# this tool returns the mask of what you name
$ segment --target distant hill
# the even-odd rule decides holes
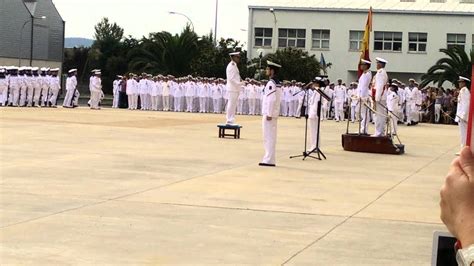
[[[94,40],[85,38],[65,38],[65,48],[84,47],[89,47],[93,45]]]

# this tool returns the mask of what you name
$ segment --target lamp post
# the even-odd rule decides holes
[[[169,14],[172,15],[177,15],[184,16],[190,23],[192,27],[193,32],[194,30],[194,25],[191,19],[186,15],[182,13],[173,11],[169,11]]]
[[[34,20],[37,19],[44,19],[48,18],[45,16],[35,17],[36,16],[31,16],[30,19],[26,20],[23,25],[20,31],[19,46],[18,44],[19,49],[18,56],[19,63],[18,64],[20,67],[21,63],[21,47],[22,41],[23,31],[27,23],[31,22],[32,26],[31,27],[31,31],[30,50],[30,66],[32,65],[33,55],[33,48],[34,24]]]
[[[275,47],[271,50],[275,51],[278,46],[277,24],[277,19],[274,8],[270,8],[269,10],[271,14],[272,13],[274,17],[274,33],[276,37],[276,42],[274,46],[272,47]]]
[[[216,0],[215,15],[215,22],[214,39],[214,44],[217,45],[217,34],[218,18],[218,0]]]

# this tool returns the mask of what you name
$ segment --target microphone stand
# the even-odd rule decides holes
[[[314,159],[321,160],[321,156],[325,159],[327,158],[326,157],[319,147],[319,143],[320,139],[319,134],[321,121],[320,121],[322,105],[321,102],[321,98],[318,102],[318,119],[317,117],[318,124],[317,133],[316,148],[311,151],[307,151],[308,128],[308,122],[309,116],[305,110],[309,110],[309,91],[308,87],[313,84],[311,83],[306,86],[305,87],[305,93],[303,101],[304,104],[306,101],[306,107],[304,112],[305,120],[305,131],[304,150],[301,155],[290,156],[290,159],[297,158],[301,158],[302,156],[303,160],[304,160],[309,157]],[[322,97],[326,98],[327,96],[319,90],[315,90],[314,94],[315,93],[320,93]],[[314,153],[317,153],[317,157],[311,155]]]

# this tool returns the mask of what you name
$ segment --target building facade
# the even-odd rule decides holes
[[[332,67],[328,69],[329,78],[333,80],[339,78],[349,82],[357,79],[357,66],[369,8],[373,7],[373,30],[371,34],[370,47],[371,60],[381,57],[389,61],[387,68],[391,78],[403,80],[413,77],[418,79],[443,55],[439,49],[457,45],[465,48],[467,52],[474,48],[474,0],[341,0],[337,1],[325,0],[302,0],[300,1],[262,1],[259,5],[249,6],[248,53],[250,58],[258,57],[260,51],[266,54],[288,47],[295,47],[306,50],[318,58],[323,55],[327,63],[332,63]]]
[[[51,0],[0,0],[0,37],[0,65],[7,66],[35,66],[40,67],[44,66],[61,68],[63,59],[65,22],[63,20]]]

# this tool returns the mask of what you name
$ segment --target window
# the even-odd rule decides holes
[[[254,45],[257,47],[271,47],[272,45],[273,29],[271,28],[255,28],[255,41]]]
[[[447,47],[448,49],[456,46],[460,47],[464,49],[466,41],[466,35],[464,34],[447,34]]]
[[[287,29],[281,28],[278,33],[279,35],[278,47],[282,48],[289,47],[305,48],[306,36],[306,30],[304,29]]]
[[[362,47],[362,44],[364,35],[364,31],[350,31],[349,34],[349,50],[354,51],[360,51]]]
[[[430,0],[430,3],[446,3],[446,0]]]
[[[329,49],[330,39],[330,30],[325,30],[315,29],[317,30],[312,30],[312,48],[315,49]]]
[[[460,0],[460,3],[469,3],[474,4],[474,0]]]
[[[401,52],[402,50],[402,32],[383,32],[379,31],[378,33],[376,30],[374,40],[374,50],[381,51],[390,51]]]
[[[400,2],[416,2],[416,0],[400,0]]]
[[[427,42],[427,33],[409,33],[409,52],[426,52]]]

